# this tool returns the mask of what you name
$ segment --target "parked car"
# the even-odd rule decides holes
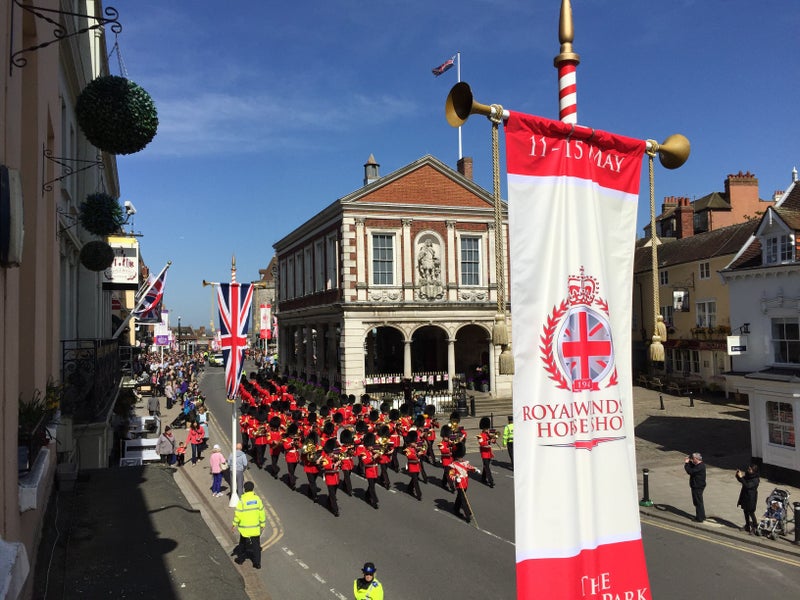
[[[224,358],[222,352],[218,352],[210,356],[209,361],[210,366],[224,366]]]

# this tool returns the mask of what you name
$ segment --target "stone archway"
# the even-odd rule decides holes
[[[447,359],[447,342],[448,336],[445,330],[437,326],[429,325],[415,330],[412,336],[411,355],[413,372],[447,372],[448,368]]]
[[[466,383],[471,383],[478,387],[480,381],[484,380],[488,382],[491,380],[489,369],[493,368],[489,356],[489,346],[490,334],[483,326],[472,324],[463,326],[456,332],[455,353],[455,364],[456,372],[464,375]]]
[[[365,371],[366,375],[379,374],[402,374],[404,369],[404,337],[401,331],[393,327],[387,326],[379,326],[367,331],[364,342],[365,356]]]

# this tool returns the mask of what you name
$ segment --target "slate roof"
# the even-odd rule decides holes
[[[770,211],[774,212],[785,224],[796,232],[800,230],[800,187],[795,182],[787,193],[776,205],[769,207],[765,213],[758,222],[759,226],[765,219],[769,218]],[[723,270],[728,271],[740,269],[763,267],[761,241],[757,238],[753,238],[745,248],[744,243],[740,255],[729,265]]]
[[[721,228],[680,239],[670,238],[664,238],[658,248],[658,267],[663,268],[708,259],[723,255],[734,255],[742,248],[758,226],[759,221],[753,220]],[[634,274],[651,271],[651,249],[648,239],[642,238],[637,243],[634,261]]]

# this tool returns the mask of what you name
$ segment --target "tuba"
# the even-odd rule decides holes
[[[301,453],[307,461],[312,463],[316,461],[318,457],[317,446],[315,442],[311,441],[307,441],[302,447]]]

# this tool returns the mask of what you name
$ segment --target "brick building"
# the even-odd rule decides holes
[[[461,377],[477,386],[486,385],[497,393],[511,394],[511,376],[497,375],[499,349],[490,342],[497,304],[496,236],[492,195],[472,181],[472,159],[462,158],[457,171],[428,155],[382,178],[372,155],[364,166],[364,186],[337,200],[275,244],[278,267],[279,368],[284,373],[357,395],[365,391],[378,394],[405,379],[417,390],[433,387],[452,391],[454,378]],[[507,248],[507,212],[504,204],[502,223]],[[508,269],[507,255],[502,264]]]

